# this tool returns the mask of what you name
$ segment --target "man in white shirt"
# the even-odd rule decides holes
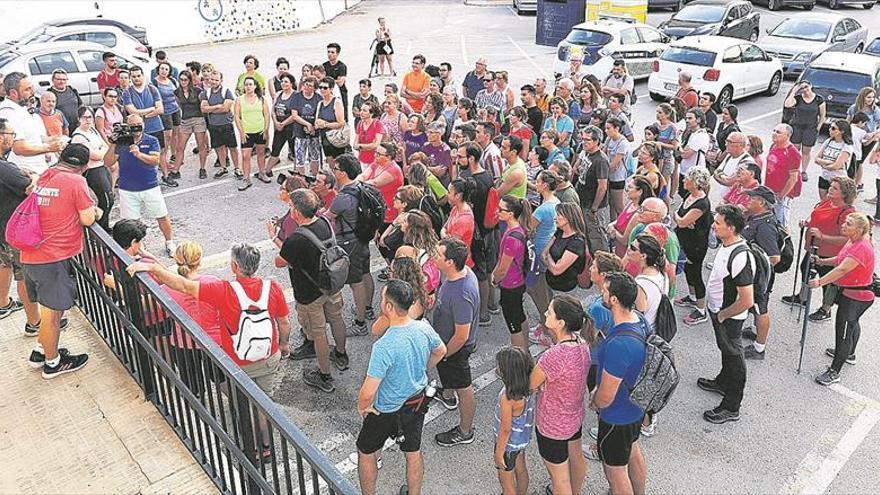
[[[720,184],[718,191],[720,194],[719,198],[723,198],[736,181],[738,168],[741,163],[754,162],[754,158],[746,152],[749,143],[746,134],[739,132],[734,132],[729,134],[726,140],[726,149],[727,155],[713,174],[713,178]]]
[[[64,143],[59,137],[47,138],[45,128],[40,117],[30,114],[29,109],[35,107],[34,89],[32,81],[24,74],[20,72],[12,72],[5,77],[3,82],[7,97],[0,104],[0,117],[6,118],[16,131],[12,148],[8,160],[22,168],[41,175],[56,159],[55,153],[60,152],[64,147]]]
[[[710,145],[710,138],[704,127],[705,125],[705,117],[702,111],[698,109],[692,109],[687,112],[685,116],[686,130],[687,138],[682,139],[683,143],[682,145],[679,184],[683,184],[685,175],[694,166],[698,165],[705,166],[706,163],[705,154],[708,150]],[[686,199],[687,191],[681,186],[678,190],[679,195]]]

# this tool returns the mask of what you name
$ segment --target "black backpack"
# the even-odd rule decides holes
[[[657,288],[661,295],[661,299],[656,312],[654,326],[654,331],[668,343],[673,339],[677,332],[677,320],[672,303],[669,299],[667,293],[652,279],[645,277],[639,279],[649,281]]]
[[[337,244],[335,236],[328,220],[320,216],[318,221],[326,222],[331,232],[330,239],[322,241],[309,229],[302,225],[294,232],[298,232],[311,242],[321,253],[319,258],[317,279],[313,279],[306,270],[302,270],[303,275],[325,294],[334,294],[340,291],[345,284],[348,276],[350,262],[346,251]]]
[[[524,247],[524,252],[521,269],[524,277],[528,274],[532,266],[532,264],[535,258],[534,245],[520,232],[511,232],[510,236],[522,242]]]
[[[772,265],[766,252],[756,243],[747,241],[743,244],[735,247],[728,260],[727,266],[728,274],[732,274],[732,265],[734,258],[744,251],[748,251],[751,255],[754,262],[753,294],[765,294],[768,290],[771,275]]]
[[[775,265],[773,265],[773,271],[778,274],[784,273],[790,269],[794,260],[794,251],[793,242],[788,232],[779,224],[774,215],[769,215],[766,221],[772,224],[776,232],[777,245],[780,253],[780,261]]]
[[[384,220],[386,209],[386,205],[384,199],[376,187],[359,181],[357,185],[357,224],[353,229],[357,238],[362,242],[368,242],[374,238],[377,231],[381,229],[384,224]],[[354,195],[350,191],[343,189],[344,193]]]
[[[431,221],[433,229],[438,238],[445,223],[445,216],[443,212],[437,204],[430,191],[425,191],[425,195],[419,200],[418,210],[419,210],[427,214]]]

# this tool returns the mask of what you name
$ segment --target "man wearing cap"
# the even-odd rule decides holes
[[[43,234],[43,240],[38,249],[23,249],[20,254],[28,298],[40,305],[40,319],[37,343],[28,361],[33,368],[42,367],[42,377],[47,379],[78,370],[86,364],[89,357],[85,354],[75,355],[58,346],[62,312],[73,307],[76,296],[76,281],[71,260],[83,250],[83,226],[91,225],[103,215],[90,195],[88,185],[82,174],[89,164],[90,150],[84,145],[76,143],[68,145],[62,152],[60,162],[43,173],[33,190],[38,197],[40,226]]]
[[[778,224],[773,211],[776,201],[776,194],[766,186],[760,185],[745,192],[748,197],[747,211],[749,218],[741,235],[746,241],[756,244],[766,252],[772,266],[780,262],[781,256],[777,241]],[[764,360],[764,351],[769,332],[770,322],[768,311],[769,295],[772,291],[776,272],[770,269],[770,278],[767,290],[762,293],[754,293],[755,306],[750,310],[755,316],[756,334],[749,331],[743,331],[743,337],[755,339],[754,343],[744,348],[744,355],[746,359]]]
[[[481,57],[475,61],[475,68],[467,73],[462,84],[462,94],[473,101],[479,92],[484,89],[483,82],[487,72],[487,63],[485,58]]]

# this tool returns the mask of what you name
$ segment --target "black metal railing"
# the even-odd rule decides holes
[[[85,229],[84,251],[75,260],[80,309],[119,360],[143,390],[145,398],[153,403],[221,492],[233,494],[334,493],[355,495],[358,491],[285,415],[274,403],[171,298],[152,278],[142,273],[132,279],[124,269],[133,260],[99,226]]]

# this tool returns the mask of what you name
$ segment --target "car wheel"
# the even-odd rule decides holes
[[[875,5],[875,2],[870,2],[872,3],[867,3],[862,5],[864,9],[869,10]]]
[[[773,96],[778,93],[781,84],[782,78],[782,73],[777,71],[773,76],[765,93],[768,96]]]
[[[839,0],[830,0],[828,4],[830,9],[836,10],[840,8],[840,4]]]
[[[758,41],[759,35],[759,31],[756,29],[751,32],[751,33],[748,40],[754,43]]]
[[[775,11],[780,9],[780,5],[779,0],[768,0],[768,9],[771,11]]]
[[[717,113],[721,113],[725,107],[731,104],[733,95],[733,88],[728,85],[723,88],[720,92],[715,103],[714,109]]]
[[[666,98],[659,94],[652,92],[649,93],[651,99],[655,101],[660,102],[666,101]]]
[[[814,6],[815,8],[815,3],[816,2],[804,5],[804,10],[809,11],[813,10]]]

